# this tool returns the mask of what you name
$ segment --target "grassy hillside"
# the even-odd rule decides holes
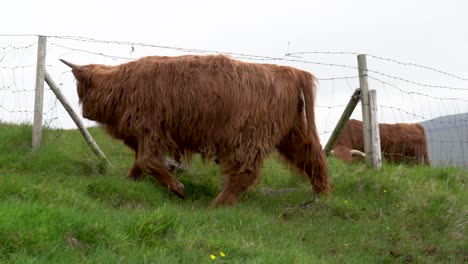
[[[181,200],[153,182],[151,178],[138,182],[127,181],[125,176],[132,162],[132,154],[119,142],[111,140],[97,128],[90,129],[96,140],[113,163],[112,167],[106,169],[95,157],[77,131],[45,130],[43,148],[33,153],[30,148],[31,127],[2,124],[0,130],[0,263],[410,263],[462,263],[468,261],[467,224],[468,212],[467,173],[457,169],[385,166],[381,172],[367,170],[361,165],[345,165],[335,160],[330,160],[330,173],[334,189],[331,197],[322,197],[318,202],[303,204],[311,199],[311,186],[293,175],[273,158],[265,162],[262,183],[249,191],[235,208],[207,209],[219,190],[219,170],[214,164],[202,164],[197,158],[192,165],[191,172],[177,175],[186,186],[186,200]],[[294,187],[296,191],[276,192],[270,191]]]

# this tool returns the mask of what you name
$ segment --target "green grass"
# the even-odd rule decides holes
[[[157,184],[149,177],[140,182],[128,181],[125,176],[133,161],[132,153],[119,142],[111,139],[98,128],[89,129],[114,166],[105,169],[76,130],[45,130],[43,146],[37,151],[30,150],[31,128],[26,125],[12,125],[0,124],[0,263],[410,263],[463,263],[468,261],[467,225],[468,211],[467,172],[459,169],[394,166],[387,165],[379,172],[368,170],[361,164],[347,165],[335,160],[330,160],[330,175],[334,190],[331,195],[307,206],[299,206],[312,199],[311,186],[292,174],[272,157],[264,163],[262,183],[247,192],[236,207],[207,209],[219,191],[220,174],[214,164],[202,164],[198,158],[194,160],[190,172],[176,175],[186,185],[186,200],[180,199]],[[275,189],[293,187],[298,191],[276,194],[261,191],[263,187]]]

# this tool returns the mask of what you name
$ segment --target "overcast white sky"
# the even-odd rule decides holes
[[[246,0],[224,1],[214,0],[176,1],[99,1],[89,0],[75,1],[45,0],[41,1],[29,0],[3,1],[0,19],[3,33],[33,33],[49,35],[77,35],[101,39],[122,40],[173,45],[174,46],[206,48],[220,50],[247,51],[254,54],[263,53],[269,55],[284,52],[289,41],[296,50],[349,50],[405,59],[447,68],[454,64],[467,65],[466,60],[468,41],[468,2],[461,0],[436,1],[432,0],[420,1],[397,0],[393,1],[360,0],[280,1],[258,1]]]
[[[103,40],[114,40],[199,49],[282,57],[286,52],[319,51],[347,51],[370,54],[433,67],[468,79],[468,1],[461,0],[435,1],[412,1],[406,0],[384,1],[369,0],[269,1],[238,0],[234,1],[208,0],[186,1],[96,1],[11,0],[1,2],[0,34],[31,34],[80,36]],[[378,102],[383,105],[400,106],[409,112],[427,118],[433,118],[441,115],[468,112],[467,102],[443,103],[437,106],[439,110],[430,111],[423,106],[414,107],[420,102],[430,106],[432,102],[425,97],[419,98],[412,97],[406,102],[390,88],[379,82],[372,87],[378,90]],[[427,84],[468,88],[468,82],[427,71],[373,60],[368,60],[369,68],[392,75]],[[317,104],[328,106],[346,103],[352,90],[357,87],[357,80],[343,81],[321,81]],[[80,63],[94,63],[103,61],[99,56],[84,56],[76,52],[55,51],[49,44],[47,62],[57,68],[57,58],[61,57]],[[429,94],[438,97],[454,97],[468,100],[468,91],[420,87],[410,88],[409,84],[389,80],[403,89]],[[345,69],[315,65],[294,64],[294,66],[307,70],[322,78],[357,75]],[[304,57],[308,60],[356,66],[356,55],[312,56]],[[339,112],[326,109],[319,109],[318,125],[321,132],[332,130]],[[422,121],[420,120],[406,120],[402,113],[382,113],[383,122]],[[122,56],[129,56],[129,48],[122,51],[98,47],[97,51]],[[68,87],[62,87],[72,103],[77,104],[76,92]],[[66,127],[73,127],[69,120],[61,120],[61,124]],[[0,38],[1,47],[13,38]],[[151,55],[154,50],[141,55]],[[60,68],[57,72],[63,72],[66,68]],[[54,75],[59,79],[68,77]]]

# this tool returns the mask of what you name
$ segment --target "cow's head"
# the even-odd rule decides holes
[[[70,67],[74,76],[77,81],[77,91],[79,99],[79,103],[82,105],[83,117],[93,120],[96,120],[93,114],[95,108],[93,100],[93,96],[90,96],[90,94],[93,89],[91,65],[82,65],[84,66],[74,64],[62,59],[60,59],[63,63]]]

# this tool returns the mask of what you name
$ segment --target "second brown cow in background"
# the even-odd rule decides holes
[[[392,163],[404,163],[411,164],[430,165],[428,154],[427,140],[424,128],[418,124],[399,123],[395,124],[384,124],[379,124],[381,149],[382,155],[385,160]],[[338,139],[332,152],[332,155],[343,161],[348,162],[352,161],[354,155],[364,156],[364,149],[363,124],[360,120],[350,119],[346,125]]]

